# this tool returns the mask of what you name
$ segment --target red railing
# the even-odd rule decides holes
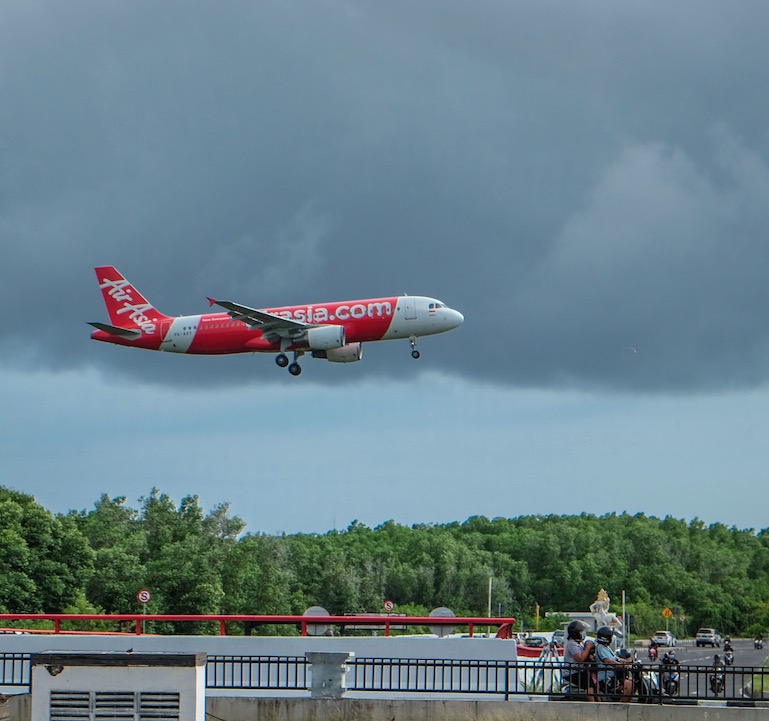
[[[247,622],[258,625],[299,625],[303,636],[308,635],[308,627],[315,626],[340,625],[348,627],[377,625],[383,628],[386,636],[390,636],[391,626],[434,626],[467,627],[469,636],[473,636],[476,626],[498,627],[515,624],[515,618],[453,617],[414,617],[383,615],[379,616],[344,616],[212,615],[179,614],[175,615],[138,613],[134,614],[0,614],[0,621],[53,621],[54,630],[10,628],[1,630],[37,633],[111,633],[68,630],[62,630],[61,624],[65,622],[133,622],[136,635],[143,635],[143,622],[213,622],[219,624],[219,635],[226,635],[226,623]]]

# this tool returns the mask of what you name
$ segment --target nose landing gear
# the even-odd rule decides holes
[[[420,359],[420,352],[416,348],[417,335],[411,335],[409,339],[412,350],[411,352],[412,358],[416,359]]]

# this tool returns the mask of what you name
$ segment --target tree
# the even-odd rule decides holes
[[[0,487],[0,562],[4,571],[0,576],[0,607],[7,612],[59,612],[83,594],[92,570],[93,552],[72,518],[53,515],[37,504],[32,496]]]

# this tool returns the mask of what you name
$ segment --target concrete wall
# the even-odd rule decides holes
[[[347,698],[336,700],[208,697],[206,709],[210,717],[232,721],[501,721],[641,721],[762,721],[769,719],[768,708],[741,708],[711,705],[689,706],[672,706],[554,701],[516,701],[510,702],[488,701],[426,700],[367,700]]]
[[[0,721],[30,721],[31,717],[31,696],[28,694],[21,694],[4,697],[6,698],[0,705]]]
[[[216,697],[207,699],[206,708],[209,717],[234,721],[584,721],[736,721],[768,721],[769,708],[739,708],[713,705],[675,706],[555,701],[514,701],[398,700],[364,700],[358,699],[324,700],[276,698]],[[0,721],[31,721],[31,701],[29,695],[15,695],[0,705]]]

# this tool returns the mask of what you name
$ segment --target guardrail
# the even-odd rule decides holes
[[[441,694],[452,697],[485,695],[505,700],[544,697],[551,699],[584,700],[596,693],[601,700],[619,701],[619,694],[603,687],[579,689],[563,684],[562,677],[570,672],[585,669],[585,665],[568,666],[556,661],[500,661],[428,659],[354,658],[347,660],[345,673],[347,694],[378,693],[406,695]],[[639,665],[633,670],[635,686],[632,702],[655,704],[693,704],[707,702],[752,706],[769,694],[769,671],[761,667],[730,666],[723,669],[723,681],[715,687],[713,679],[718,672],[711,666],[681,665],[675,693],[666,688],[664,672],[659,666]],[[311,665],[304,656],[212,656],[207,659],[206,686],[209,690],[267,691],[310,691]],[[30,680],[30,654],[0,653],[0,686],[17,689],[22,693],[28,689]]]
[[[135,635],[143,635],[145,624],[153,622],[205,624],[218,629],[219,635],[227,635],[227,624],[273,625],[297,626],[303,636],[312,635],[313,629],[337,626],[348,628],[379,626],[387,637],[395,628],[421,626],[430,627],[467,628],[470,636],[474,635],[476,627],[511,628],[515,622],[514,618],[434,616],[420,617],[393,615],[344,615],[340,616],[326,615],[315,616],[311,615],[181,614],[27,614],[18,614],[0,614],[0,626],[3,621],[14,622],[27,621],[52,623],[54,629],[24,628],[23,633],[38,633],[71,634],[94,633],[103,634],[126,633],[126,625],[133,627]],[[96,622],[103,626],[107,624],[114,626],[114,630],[89,631],[82,626]],[[20,632],[17,628],[0,629],[0,632]],[[63,624],[74,628],[63,628]]]

